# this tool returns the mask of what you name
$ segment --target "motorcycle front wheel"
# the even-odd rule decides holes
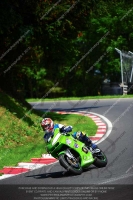
[[[99,168],[104,167],[106,166],[108,161],[106,156],[101,150],[100,153],[96,155],[93,155],[95,159],[94,163],[92,164]]]
[[[59,156],[59,161],[61,166],[62,166],[68,171],[72,172],[73,174],[80,175],[82,172],[82,167],[81,167],[79,162],[75,159],[72,159],[67,156],[68,155],[62,154]]]

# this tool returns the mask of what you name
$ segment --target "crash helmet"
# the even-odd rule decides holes
[[[41,123],[41,126],[45,132],[46,133],[50,133],[54,131],[54,124],[52,119],[48,118],[44,118]]]

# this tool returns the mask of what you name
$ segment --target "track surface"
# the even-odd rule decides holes
[[[98,184],[133,184],[133,99],[112,99],[110,100],[89,100],[57,102],[37,103],[32,103],[36,109],[39,109],[47,111],[52,108],[52,110],[64,110],[68,111],[73,110],[90,112],[94,112],[105,116],[112,122],[113,126],[113,130],[109,136],[106,140],[99,144],[99,147],[104,151],[107,156],[108,160],[108,164],[106,168],[98,169],[92,165],[89,170],[84,172],[81,176],[73,176],[69,174],[65,174],[65,170],[57,163],[29,172],[9,178],[0,181],[0,184],[41,184],[45,185],[52,184]]]

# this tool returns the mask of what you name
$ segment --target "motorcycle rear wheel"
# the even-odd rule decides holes
[[[74,161],[70,159],[67,155],[63,154],[62,153],[59,157],[59,161],[61,165],[62,166],[68,171],[72,172],[73,174],[80,175],[82,172],[82,167],[81,167],[79,162],[78,161]]]

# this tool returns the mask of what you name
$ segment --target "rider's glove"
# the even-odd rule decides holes
[[[71,126],[66,126],[64,129],[65,132],[71,132],[73,127]]]
[[[63,126],[60,130],[61,133],[64,133],[71,132],[73,127],[71,126],[65,126],[67,127]]]

